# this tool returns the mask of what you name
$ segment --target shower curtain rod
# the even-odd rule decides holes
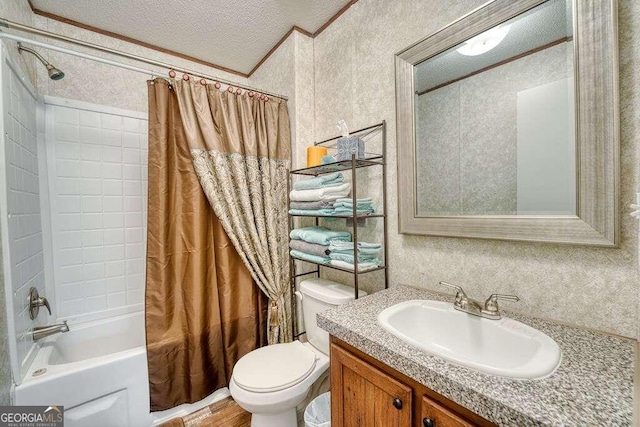
[[[44,37],[50,38],[111,54],[189,75],[195,77],[217,82],[223,83],[227,85],[261,93],[277,98],[288,100],[288,97],[266,91],[246,85],[240,84],[227,80],[204,74],[170,64],[91,43],[35,28],[4,19],[0,17],[0,27],[13,29]],[[115,61],[79,52],[45,43],[8,33],[0,29],[0,38],[5,38],[40,47],[83,58],[158,77],[167,78],[167,74],[149,70]]]

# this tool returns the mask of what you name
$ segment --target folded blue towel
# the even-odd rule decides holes
[[[333,209],[335,215],[353,216],[353,208],[351,207],[346,207],[338,206]],[[363,208],[357,207],[356,210],[356,215],[366,215],[371,214],[375,212],[372,208]]]
[[[330,247],[334,249],[354,249],[354,242],[337,241],[330,243]],[[357,243],[358,249],[366,248],[379,249],[383,246],[379,243],[370,243],[361,241]]]
[[[373,201],[372,198],[357,198],[356,201],[357,204],[372,204]],[[353,199],[351,198],[338,198],[335,203],[347,203],[351,204],[353,203]]]
[[[332,242],[327,249],[331,252],[329,253],[354,255],[354,246],[353,242]],[[383,246],[377,243],[358,242],[358,253],[361,255],[373,255],[379,253]]]
[[[290,209],[289,212],[290,215],[298,215],[319,216],[329,216],[334,215],[334,209]]]
[[[353,208],[353,203],[341,202],[334,202],[332,207],[338,207]],[[356,207],[360,209],[369,208],[373,209],[373,205],[368,203],[358,203],[357,202]]]
[[[331,260],[330,258],[311,254],[303,252],[296,250],[291,250],[290,253],[292,257],[306,261],[319,264],[329,264]]]
[[[330,230],[324,227],[316,226],[311,227],[306,227],[292,230],[290,234],[290,239],[296,239],[305,241],[309,243],[313,243],[323,245],[328,245],[333,241],[351,241],[351,233],[344,231],[336,231]]]
[[[321,160],[323,165],[328,164],[335,163],[336,161],[335,157],[331,155],[325,155],[327,156],[323,156]]]
[[[344,261],[352,264],[355,262],[355,258],[353,254],[336,253],[332,251],[329,256],[331,260]],[[374,255],[362,254],[358,254],[358,263],[371,263],[375,264],[380,265],[380,260]]]
[[[374,213],[373,203],[371,198],[361,198],[356,200],[356,208],[359,214]],[[341,212],[352,211],[354,206],[353,203],[353,199],[349,198],[339,198],[334,202],[333,207]]]
[[[378,249],[374,250],[362,250],[358,251],[358,254],[364,257],[375,257],[381,251]],[[353,250],[330,250],[330,254],[343,255],[348,255],[353,258],[354,254]]]
[[[317,189],[327,187],[339,186],[344,182],[344,178],[342,173],[338,172],[324,175],[309,179],[299,180],[293,183],[293,190],[304,190]]]

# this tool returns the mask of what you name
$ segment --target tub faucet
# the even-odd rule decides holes
[[[69,328],[67,322],[68,321],[63,321],[63,323],[45,326],[39,327],[34,327],[33,332],[33,340],[36,341],[47,337],[54,334],[61,333],[69,332]]]
[[[468,297],[464,291],[460,286],[440,281],[440,285],[452,288],[456,290],[454,305],[455,309],[466,313],[497,321],[501,316],[498,305],[498,300],[502,300],[519,301],[519,297],[512,295],[493,294],[482,304]]]

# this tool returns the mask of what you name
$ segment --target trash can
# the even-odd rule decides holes
[[[328,392],[320,395],[311,401],[305,410],[304,417],[305,427],[330,427],[331,423],[331,413],[330,392]]]

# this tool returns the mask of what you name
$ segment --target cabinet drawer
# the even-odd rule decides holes
[[[423,396],[422,403],[422,427],[474,427],[475,425],[463,418],[426,396]]]

